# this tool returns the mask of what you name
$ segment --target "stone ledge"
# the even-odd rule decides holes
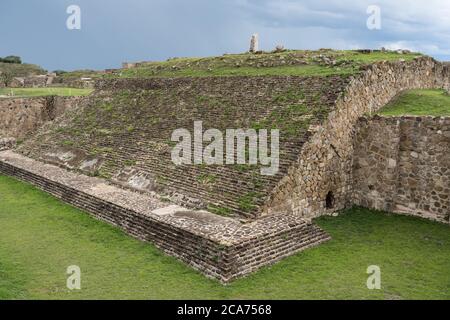
[[[6,137],[4,138],[0,137],[0,151],[11,149],[15,147],[17,142],[15,138],[10,137]]]
[[[41,163],[8,150],[0,153],[0,172],[30,183],[64,201],[89,213],[99,219],[119,227],[134,237],[142,240],[151,242],[168,254],[174,256],[210,277],[215,278],[225,283],[254,271],[265,265],[271,264],[285,257],[330,239],[328,235],[318,227],[295,215],[278,215],[268,216],[243,225],[239,220],[220,216],[204,211],[194,211],[161,201],[157,194],[143,194],[122,189],[112,185],[99,178],[85,176],[51,165]]]

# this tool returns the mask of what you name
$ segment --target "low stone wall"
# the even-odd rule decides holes
[[[365,114],[375,112],[384,106],[401,91],[410,89],[443,88],[450,91],[450,67],[427,57],[421,57],[410,61],[382,62],[371,65],[362,73],[352,78],[344,93],[337,100],[333,111],[329,113],[327,120],[321,126],[310,126],[311,138],[304,145],[296,161],[289,169],[287,174],[272,191],[269,199],[262,208],[264,214],[291,212],[309,219],[325,214],[329,214],[352,205],[352,173],[353,151],[353,135],[359,118]]]
[[[382,117],[376,116],[370,119],[364,118],[360,119],[354,142],[353,187],[353,202],[358,205],[393,212],[404,213],[419,216],[446,223],[450,223],[450,117]]]
[[[52,87],[68,87],[72,88],[89,89],[93,89],[95,84],[95,80],[90,78],[65,78],[62,76],[56,76],[52,83]]]
[[[7,138],[23,139],[35,131],[45,123],[54,119],[76,104],[80,98],[76,97],[60,97],[50,96],[48,97],[14,98],[0,98],[0,138]]]
[[[174,256],[210,277],[215,278],[225,283],[300,251],[319,244],[331,238],[318,227],[294,215],[268,216],[250,223],[242,223],[240,220],[218,216],[205,211],[193,211],[161,201],[157,195],[142,194],[119,188],[109,184],[105,180],[77,174],[55,166],[39,162],[10,151],[0,152],[0,173],[8,175],[30,183],[62,200],[91,214],[96,218],[117,226],[138,239],[151,242],[168,254]]]
[[[49,74],[31,75],[20,77],[15,77],[9,82],[8,87],[17,88],[41,88],[46,87],[52,85],[53,82],[56,77],[56,74],[52,73]]]

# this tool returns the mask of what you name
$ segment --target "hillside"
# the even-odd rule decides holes
[[[8,63],[0,62],[0,81],[4,84],[5,80],[9,80],[15,77],[23,77],[33,75],[45,74],[47,71],[41,68],[40,66],[32,64],[24,64]]]
[[[317,51],[307,50],[287,50],[280,52],[262,52],[258,54],[247,53],[237,54],[225,54],[221,56],[209,57],[171,58],[165,61],[143,62],[135,63],[134,67],[123,69],[117,69],[109,72],[89,70],[80,70],[62,73],[59,77],[62,82],[69,82],[84,77],[97,79],[126,78],[175,77],[247,76],[311,76],[344,75],[359,73],[366,66],[379,61],[397,61],[401,59],[409,61],[421,55],[421,53],[388,51],[356,50],[339,51],[328,49],[322,49]]]
[[[239,54],[228,54],[218,57],[194,58],[174,58],[161,62],[150,62],[138,63],[136,67],[128,69],[123,69],[107,77],[122,77],[126,78],[133,77],[173,77],[184,76],[195,77],[218,76],[284,76],[288,75],[303,76],[317,76],[353,74],[358,72],[366,65],[379,61],[393,61],[401,59],[408,61],[420,55],[419,53],[402,53],[387,51],[370,51],[366,50],[354,51],[339,51],[327,49],[322,49],[318,51],[302,50],[288,50],[280,52],[253,54],[249,53]]]

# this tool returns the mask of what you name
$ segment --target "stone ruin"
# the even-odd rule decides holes
[[[9,86],[14,88],[18,88],[22,87],[31,88],[35,87],[36,88],[40,88],[50,86],[52,85],[56,77],[56,73],[48,73],[50,74],[35,75],[31,75],[24,77],[17,77],[13,78]]]
[[[94,80],[89,77],[82,77],[65,79],[60,76],[58,76],[54,73],[50,73],[46,74],[36,75],[31,75],[23,77],[14,77],[7,86],[13,88],[41,88],[63,86],[75,88],[83,88],[88,89],[93,88],[94,84]],[[112,71],[105,70],[103,73],[112,73]]]
[[[380,62],[369,66],[355,76],[295,76],[117,79],[97,81],[94,96],[56,105],[39,99],[23,101],[0,100],[0,137],[19,137],[25,141],[16,148],[0,152],[0,172],[27,181],[98,218],[121,228],[136,238],[151,242],[168,254],[174,256],[207,275],[225,283],[300,251],[327,241],[331,237],[313,223],[314,218],[357,205],[406,214],[412,214],[450,224],[449,156],[450,152],[449,119],[444,117],[363,118],[384,106],[403,90],[422,88],[443,88],[450,91],[450,67],[427,57],[420,57],[410,61]],[[202,119],[206,127],[220,129],[278,124],[286,133],[280,141],[280,172],[274,176],[259,176],[257,167],[184,165],[176,166],[171,162],[169,137],[175,128],[189,128],[196,119]],[[14,147],[5,142],[3,149]]]
[[[251,38],[250,45],[250,47],[249,52],[254,53],[258,52],[259,50],[259,38],[258,34],[253,34]]]

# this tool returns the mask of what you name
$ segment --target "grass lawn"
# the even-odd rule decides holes
[[[90,89],[67,88],[63,87],[48,87],[46,88],[0,88],[0,96],[28,97],[48,96],[52,95],[61,96],[85,96],[90,94],[94,90]]]
[[[429,115],[432,116],[450,116],[450,95],[444,90],[437,90],[408,90],[404,92],[392,101],[379,112],[381,115],[394,116],[408,115],[423,116]]]
[[[326,217],[318,219],[317,223],[332,235],[332,240],[320,246],[292,256],[271,267],[267,267],[249,277],[238,280],[227,286],[223,286],[216,281],[208,279],[171,257],[166,256],[150,244],[141,242],[131,238],[118,229],[95,220],[86,214],[63,203],[29,185],[0,175],[0,299],[85,299],[89,298],[182,299],[309,299],[450,299],[450,226],[410,217],[385,214],[357,208],[348,211],[336,218]],[[78,265],[81,269],[81,290],[71,292],[66,287],[66,268],[70,265]],[[366,286],[367,275],[366,270],[369,265],[377,265],[381,268],[382,290],[368,290]]]

